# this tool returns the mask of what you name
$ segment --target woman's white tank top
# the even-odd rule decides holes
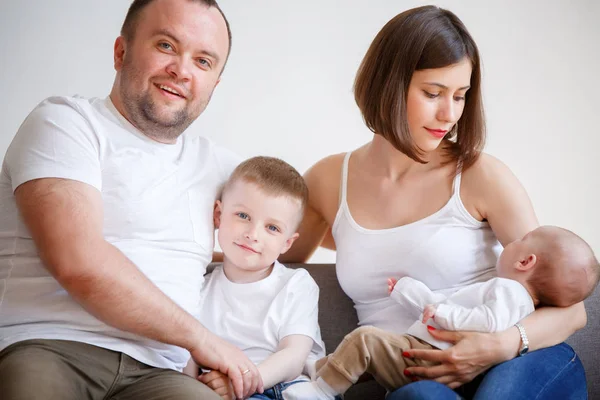
[[[348,163],[351,153],[346,153],[342,169],[340,205],[332,229],[336,245],[336,270],[341,287],[354,302],[360,325],[371,325],[397,333],[404,333],[415,320],[413,316],[390,298],[387,292],[387,279],[408,276],[420,280],[432,290],[449,294],[466,285],[487,280],[495,276],[495,265],[502,248],[487,222],[480,222],[470,215],[460,199],[461,173],[454,178],[451,198],[442,208],[430,216],[409,224],[387,229],[374,230],[361,227],[352,217],[347,202],[347,187]],[[398,207],[402,207],[402,199],[398,199]]]

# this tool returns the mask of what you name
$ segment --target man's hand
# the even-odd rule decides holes
[[[219,371],[210,371],[210,372],[202,374],[198,376],[198,380],[206,385],[214,391],[225,400],[235,400],[232,384],[227,375],[224,374]]]
[[[199,365],[215,371],[219,371],[227,376],[231,382],[236,398],[243,399],[248,397],[255,393],[262,393],[264,390],[261,376],[257,368],[247,357],[241,350],[213,334],[205,330],[203,337],[196,342],[200,344],[189,350],[194,361]]]
[[[423,318],[422,320],[423,324],[426,324],[428,320],[434,318],[437,309],[437,305],[433,304],[430,304],[426,305],[423,311]]]
[[[387,282],[388,286],[388,295],[391,294],[397,282],[397,279],[393,278],[388,278]]]

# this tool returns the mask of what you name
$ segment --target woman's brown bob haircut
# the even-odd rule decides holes
[[[464,110],[459,123],[446,137],[443,145],[449,156],[449,162],[457,162],[459,169],[466,170],[478,159],[485,142],[485,124],[481,93],[481,73],[479,52],[474,41],[461,21],[452,12],[433,6],[425,6],[406,11],[398,15],[388,22],[377,35],[367,52],[359,68],[354,85],[355,100],[361,111],[366,124],[371,131],[384,137],[397,149],[416,161],[423,163],[422,152],[413,142],[410,134],[406,116],[406,100],[410,82],[415,70],[434,69],[456,64],[466,58],[472,62],[471,88],[466,94]]]

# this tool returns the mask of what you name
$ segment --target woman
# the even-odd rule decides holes
[[[367,125],[375,134],[370,142],[350,153],[330,156],[316,163],[305,175],[310,191],[310,205],[301,227],[299,240],[285,257],[286,261],[306,261],[319,244],[337,250],[337,272],[342,288],[354,301],[361,325],[372,325],[402,334],[413,321],[387,295],[386,278],[407,275],[419,279],[432,289],[454,289],[493,277],[496,259],[503,245],[521,237],[539,225],[531,204],[523,187],[506,166],[492,157],[481,153],[485,138],[485,127],[481,96],[481,72],[477,46],[460,20],[450,12],[430,5],[403,12],[387,23],[372,43],[359,69],[355,83],[355,98]],[[432,332],[433,337],[455,344],[448,350],[410,350],[410,356],[440,363],[436,366],[408,368],[406,372],[417,382],[393,392],[387,400],[410,398],[456,398],[455,388],[463,396],[485,399],[512,397],[527,398],[586,398],[586,384],[582,365],[572,349],[562,342],[586,323],[585,306],[581,303],[569,308],[541,308],[522,321],[531,354],[516,358],[525,345],[516,327],[498,333]]]

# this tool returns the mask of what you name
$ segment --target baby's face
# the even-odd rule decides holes
[[[216,214],[220,210],[218,240],[225,257],[230,263],[241,269],[249,271],[257,271],[268,267],[277,259],[279,255],[287,251],[297,236],[296,229],[299,222],[301,207],[299,201],[288,196],[277,197],[265,193],[254,184],[239,180],[226,191],[222,202],[217,206]]]

